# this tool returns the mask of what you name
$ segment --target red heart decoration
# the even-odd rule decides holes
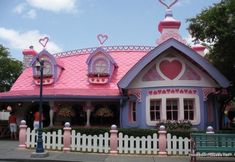
[[[49,40],[49,38],[48,37],[44,37],[44,38],[39,39],[39,43],[44,47],[46,46]]]
[[[159,66],[162,73],[168,78],[172,80],[176,78],[178,76],[182,69],[182,64],[177,60],[170,61],[166,60],[165,60],[161,62]]]
[[[97,35],[97,39],[98,39],[100,44],[103,45],[106,40],[108,39],[108,35],[99,34]]]

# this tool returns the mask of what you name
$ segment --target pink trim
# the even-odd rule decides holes
[[[176,20],[168,21],[164,20],[160,22],[158,27],[158,31],[162,33],[162,30],[165,29],[169,28],[172,29],[179,29],[181,25],[181,22]]]
[[[204,101],[207,101],[208,98],[207,98],[209,94],[217,92],[216,91],[216,89],[214,88],[204,88],[202,89],[203,93],[203,97]]]
[[[141,90],[139,89],[132,89],[128,90],[128,95],[132,95],[136,96],[137,100],[137,102],[141,102]]]
[[[160,89],[152,90],[148,91],[148,95],[152,95],[163,94],[196,94],[197,92],[197,90],[196,89],[192,89],[188,88],[189,89],[185,88],[187,89],[181,88],[170,88],[168,89]]]
[[[22,51],[23,55],[33,55],[33,56],[37,55],[37,52],[33,49],[25,49]]]
[[[201,52],[205,50],[206,47],[202,45],[195,45],[197,46],[193,46],[192,49],[197,52]]]

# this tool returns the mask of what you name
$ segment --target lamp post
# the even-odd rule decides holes
[[[39,105],[39,127],[37,133],[38,131],[37,143],[36,148],[36,152],[35,152],[30,156],[33,157],[39,157],[39,158],[43,157],[47,157],[48,155],[49,154],[45,152],[43,147],[42,130],[42,112],[43,96],[42,94],[43,90],[43,72],[44,64],[44,60],[39,60],[39,58],[37,58],[36,68],[40,70],[40,88]]]

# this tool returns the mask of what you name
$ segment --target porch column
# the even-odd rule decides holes
[[[86,111],[87,120],[86,123],[86,127],[90,127],[90,117],[91,113],[93,110],[93,109],[92,105],[90,101],[87,101],[85,107],[84,106],[84,111]]]
[[[53,125],[54,111],[54,101],[49,101],[50,109],[49,113],[50,121],[49,127],[53,127],[55,125]]]

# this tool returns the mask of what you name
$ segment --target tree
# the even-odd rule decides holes
[[[23,66],[22,62],[19,61],[10,57],[10,53],[9,53],[8,49],[1,45],[0,46],[0,92],[6,91],[10,90],[10,89],[12,85],[16,80],[21,73],[23,68]]]
[[[216,4],[213,6],[204,10],[194,18],[188,19],[189,25],[189,29],[192,35],[195,39],[195,42],[199,40],[203,42],[209,46],[209,52],[206,57],[230,80],[232,86],[228,88],[230,95],[229,99],[227,101],[231,100],[235,95],[235,37],[235,0],[221,0],[221,2]]]

